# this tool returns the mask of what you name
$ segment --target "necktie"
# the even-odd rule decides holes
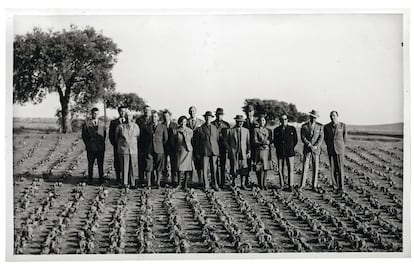
[[[241,148],[241,130],[239,127],[237,130],[237,151],[239,152]]]

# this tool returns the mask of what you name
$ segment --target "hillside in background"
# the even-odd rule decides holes
[[[347,125],[348,131],[350,134],[369,135],[381,135],[400,136],[402,137],[404,133],[404,125],[401,121],[401,123],[386,124],[376,125]]]

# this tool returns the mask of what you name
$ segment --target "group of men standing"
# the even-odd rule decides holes
[[[210,110],[203,113],[204,120],[197,118],[197,109],[193,105],[189,109],[189,117],[181,116],[176,123],[171,120],[171,113],[167,110],[162,112],[162,123],[158,111],[152,111],[150,106],[145,106],[143,115],[135,120],[127,107],[118,107],[119,117],[111,121],[109,129],[109,139],[114,149],[114,164],[117,182],[122,186],[136,188],[138,180],[147,187],[161,187],[162,178],[170,178],[169,184],[175,187],[180,184],[186,189],[188,181],[197,176],[198,182],[202,187],[217,190],[224,188],[229,177],[231,185],[235,186],[236,178],[240,177],[240,188],[247,189],[252,185],[249,181],[251,171],[256,171],[258,188],[266,189],[267,171],[274,168],[274,162],[272,158],[271,145],[275,147],[281,188],[291,190],[294,186],[294,166],[295,148],[298,142],[298,136],[295,127],[288,124],[288,117],[285,113],[279,117],[280,125],[271,131],[267,126],[266,115],[255,116],[255,111],[253,105],[247,105],[244,109],[246,116],[238,115],[234,116],[235,124],[232,128],[223,118],[224,112],[222,108],[216,108],[215,116]],[[332,183],[340,192],[343,187],[343,172],[344,150],[346,139],[346,125],[338,121],[338,112],[334,111],[330,113],[331,122],[324,126],[315,120],[320,116],[313,109],[309,114],[309,120],[301,125],[300,136],[303,146],[303,162],[302,175],[299,188],[305,187],[310,161],[312,165],[312,188],[316,189],[318,185],[319,158],[323,140],[326,144],[332,173]],[[99,174],[99,181],[103,184],[103,164],[106,134],[105,124],[98,119],[99,110],[93,107],[90,118],[83,124],[82,135],[87,151],[89,180],[92,181],[93,173],[93,164],[97,159]],[[229,160],[230,171],[226,172],[227,160]],[[285,187],[285,168],[287,172],[287,187]],[[166,167],[170,162],[170,170]]]

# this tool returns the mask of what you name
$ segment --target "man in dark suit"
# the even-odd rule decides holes
[[[119,118],[115,119],[110,122],[109,131],[109,140],[113,147],[113,151],[114,163],[115,170],[117,183],[121,183],[120,176],[121,172],[120,161],[118,152],[117,148],[117,144],[115,135],[116,129],[118,125],[128,123],[125,117],[125,116],[127,112],[127,107],[125,106],[120,106],[121,107],[118,107]]]
[[[187,127],[191,129],[193,132],[193,137],[192,141],[193,149],[193,159],[194,169],[196,170],[198,178],[199,183],[203,182],[202,181],[202,175],[203,165],[202,158],[199,151],[197,150],[198,148],[194,145],[197,141],[197,131],[200,126],[204,124],[204,120],[197,118],[196,113],[197,115],[197,110],[195,106],[191,106],[188,111],[190,116],[187,121]],[[193,180],[193,172],[191,172],[190,178]]]
[[[345,142],[346,144],[347,134],[346,125],[338,120],[338,112],[333,110],[330,114],[331,122],[324,126],[324,138],[327,148],[328,155],[331,169],[331,176],[332,184],[334,184],[338,191],[343,191],[344,164]]]
[[[278,167],[280,182],[282,189],[284,186],[284,167],[286,163],[288,173],[288,180],[289,190],[291,191],[293,187],[294,177],[294,172],[293,174],[294,166],[294,159],[295,153],[294,149],[298,141],[297,133],[295,127],[288,125],[288,118],[286,114],[282,114],[279,119],[281,125],[275,128],[273,134],[273,142],[276,149],[276,153],[278,161]]]
[[[304,144],[303,153],[303,165],[301,183],[300,188],[302,189],[306,186],[306,181],[309,164],[310,159],[312,159],[312,166],[313,172],[312,177],[313,177],[312,181],[313,189],[316,190],[318,183],[319,160],[320,152],[321,152],[320,147],[323,141],[324,137],[323,129],[323,125],[315,121],[319,116],[318,111],[312,110],[309,114],[310,117],[308,121],[302,125],[301,130],[301,139]]]
[[[234,127],[229,129],[225,139],[225,143],[226,147],[229,152],[230,166],[230,173],[232,177],[232,186],[235,186],[235,181],[239,173],[241,178],[240,188],[244,190],[248,189],[246,184],[249,172],[248,169],[248,160],[251,156],[250,155],[250,135],[248,129],[242,127],[244,120],[242,115],[238,115],[234,118],[236,122]]]
[[[141,135],[138,142],[138,158],[139,174],[139,178],[142,184],[145,180],[145,158],[144,153],[142,150],[142,135]],[[136,122],[140,129],[140,130],[145,129],[147,125],[151,123],[151,108],[149,105],[145,105],[143,111],[143,115],[137,118]]]
[[[203,163],[203,179],[205,188],[209,187],[208,176],[208,169],[210,166],[211,182],[211,186],[214,190],[218,191],[217,178],[216,179],[217,165],[217,157],[219,154],[219,133],[217,128],[213,125],[211,123],[214,116],[211,111],[207,111],[204,116],[206,122],[197,130],[198,133],[197,144],[196,146],[202,157]]]
[[[251,145],[250,144],[251,155],[255,157],[256,153],[255,146],[253,141],[254,131],[255,128],[259,126],[254,116],[255,112],[254,107],[253,105],[248,105],[244,107],[244,111],[246,115],[246,119],[242,126],[243,127],[249,130],[250,137],[250,141]],[[254,164],[254,157],[252,157],[248,159],[248,168],[249,172],[252,171]],[[249,182],[246,183],[250,184]]]
[[[160,180],[165,163],[164,162],[164,148],[168,140],[168,134],[167,127],[163,124],[159,122],[159,116],[157,111],[152,111],[152,123],[141,129],[142,145],[142,150],[144,154],[145,160],[145,166],[147,185],[148,187],[151,183],[151,178],[153,174],[154,178],[154,183],[155,187],[160,187]]]
[[[216,175],[218,182],[220,188],[223,188],[225,184],[226,167],[227,153],[226,148],[224,142],[227,130],[230,128],[230,124],[227,122],[223,120],[224,111],[223,108],[217,108],[216,111],[216,120],[215,120],[211,123],[218,129],[219,133],[219,157],[218,159],[219,163]]]
[[[163,124],[166,126],[168,134],[168,140],[165,146],[165,152],[164,157],[165,155],[165,162],[164,175],[167,179],[169,177],[168,175],[167,164],[169,159],[170,166],[171,176],[171,183],[174,187],[178,186],[179,181],[177,181],[177,168],[176,157],[177,155],[174,149],[174,144],[173,140],[174,134],[176,130],[178,127],[177,123],[171,121],[171,112],[167,109],[166,108],[163,112],[163,120],[164,120]]]
[[[99,113],[99,109],[95,107],[91,109],[91,117],[85,121],[82,127],[82,139],[86,147],[87,152],[88,166],[88,179],[91,184],[93,181],[93,166],[96,159],[98,166],[99,181],[101,184],[104,183],[103,172],[103,165],[105,149],[106,129],[105,123],[98,119]]]

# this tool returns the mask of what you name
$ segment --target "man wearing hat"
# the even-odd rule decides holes
[[[230,173],[232,177],[232,186],[235,186],[235,181],[239,173],[241,178],[240,189],[247,189],[247,183],[249,171],[248,168],[248,160],[250,157],[250,137],[249,130],[243,127],[242,127],[244,120],[243,115],[236,115],[235,120],[236,124],[233,128],[229,129],[227,135],[225,139],[225,143],[226,147],[229,152],[230,166]]]
[[[199,182],[201,183],[202,179],[202,175],[203,165],[201,156],[199,151],[197,150],[199,149],[196,145],[198,137],[198,135],[197,137],[198,131],[197,131],[200,126],[204,124],[203,120],[196,117],[197,111],[196,107],[195,106],[191,106],[188,111],[189,115],[189,117],[187,121],[187,127],[191,129],[193,132],[192,147],[193,145],[193,157],[194,169],[196,170]],[[190,178],[193,179],[193,173],[191,172]]]
[[[338,111],[331,111],[330,116],[331,122],[324,126],[324,138],[327,148],[328,155],[331,169],[331,183],[334,184],[338,191],[343,191],[344,161],[345,145],[347,136],[346,125],[338,120]]]
[[[198,128],[197,132],[197,147],[199,151],[203,161],[203,176],[204,188],[207,188],[209,186],[208,177],[208,168],[210,165],[211,182],[211,186],[214,190],[218,191],[217,179],[216,177],[217,167],[216,163],[219,152],[219,132],[217,128],[212,124],[212,120],[214,116],[211,111],[207,111],[204,116],[206,122],[202,126]]]
[[[280,126],[276,127],[273,132],[273,142],[276,149],[276,153],[278,161],[278,166],[280,182],[282,189],[284,185],[284,168],[286,164],[288,172],[288,180],[289,190],[292,190],[293,186],[293,179],[294,161],[295,151],[294,149],[298,141],[297,133],[295,127],[288,125],[288,118],[286,114],[282,114],[279,119],[280,121]]]
[[[313,171],[312,178],[312,186],[314,190],[318,187],[318,182],[317,184],[319,165],[320,147],[324,139],[323,125],[315,121],[319,116],[318,111],[312,110],[309,114],[310,117],[308,121],[303,124],[301,128],[301,139],[304,144],[303,155],[303,165],[301,183],[300,188],[302,189],[305,187],[310,158],[312,158],[312,167]]]
[[[224,140],[228,129],[230,128],[230,124],[222,119],[224,114],[223,108],[217,108],[216,111],[216,120],[215,120],[211,123],[218,129],[219,133],[219,156],[218,160],[219,164],[217,166],[220,170],[217,169],[217,173],[216,176],[220,188],[223,188],[225,183],[225,177],[227,154]]]
[[[117,183],[121,184],[121,176],[120,178],[121,170],[120,161],[118,152],[117,143],[115,135],[116,130],[118,125],[128,123],[126,120],[125,116],[127,112],[128,108],[125,106],[119,106],[118,109],[119,117],[113,120],[111,120],[109,128],[109,138],[111,145],[112,143],[113,149],[114,165]]]
[[[255,111],[253,105],[248,105],[244,107],[244,111],[247,117],[245,121],[242,126],[247,129],[249,130],[250,138],[250,145],[251,155],[254,156],[255,154],[255,148],[253,140],[254,133],[254,129],[258,126],[258,124],[254,116]],[[252,157],[248,159],[248,171],[250,172],[252,169],[252,161],[254,161],[254,157]]]

